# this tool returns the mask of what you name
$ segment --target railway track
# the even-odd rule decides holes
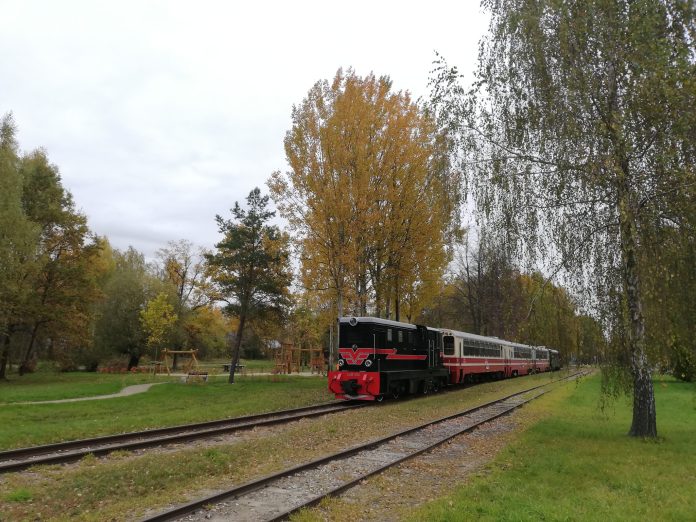
[[[140,522],[159,522],[172,520],[201,521],[205,520],[268,521],[284,520],[297,510],[318,504],[323,498],[341,493],[371,476],[432,449],[457,436],[504,415],[518,408],[545,393],[543,389],[554,383],[575,378],[584,374],[578,373],[573,375],[531,388],[476,407],[411,428],[390,435],[242,485],[211,495],[145,518]]]
[[[119,450],[132,450],[211,437],[236,431],[251,429],[258,426],[266,426],[286,423],[304,418],[314,417],[365,406],[365,403],[327,403],[319,405],[241,417],[168,427],[106,436],[10,450],[0,452],[0,473],[22,470],[37,465],[64,463],[76,461],[89,454],[100,456]]]

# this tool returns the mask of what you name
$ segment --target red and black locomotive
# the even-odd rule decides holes
[[[426,393],[437,390],[448,383],[448,371],[442,360],[442,333],[436,329],[370,317],[339,318],[338,370],[329,372],[329,388],[338,398],[347,399],[380,400],[387,395],[395,397],[408,393]]]
[[[535,347],[488,337],[445,329],[433,328],[371,317],[339,318],[338,368],[328,373],[329,389],[341,400],[380,400],[387,396],[396,397],[406,394],[434,392],[449,384],[475,381],[483,377],[501,378],[559,369],[558,351],[542,347]]]

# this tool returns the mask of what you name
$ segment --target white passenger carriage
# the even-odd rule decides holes
[[[489,337],[453,330],[443,329],[443,359],[445,366],[450,370],[450,383],[460,383],[474,381],[483,376],[498,378],[511,377],[549,370],[549,350],[544,347],[535,347],[507,341],[494,337]]]

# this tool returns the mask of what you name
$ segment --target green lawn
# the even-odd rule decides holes
[[[14,374],[9,376],[7,381],[0,381],[0,407],[8,403],[54,400],[102,395],[115,393],[130,385],[151,382],[161,382],[174,379],[161,376],[154,376],[147,374],[104,374],[92,372],[69,372],[63,373],[46,370],[37,372],[20,377]]]
[[[326,377],[247,377],[239,377],[235,385],[230,385],[222,378],[211,379],[207,384],[184,384],[178,380],[153,387],[146,393],[119,398],[71,403],[35,405],[5,404],[0,406],[0,449],[4,449],[71,439],[235,416],[295,407],[328,401],[334,398],[327,392]],[[78,388],[91,391],[82,395],[116,392],[124,385],[148,380],[146,376],[83,374],[54,374],[55,382],[47,376],[37,376],[33,385],[28,380],[20,384],[16,381],[3,385],[0,389],[14,400],[35,400],[68,396],[79,396]]]
[[[616,403],[612,411],[602,414],[598,409],[599,377],[592,377],[564,394],[552,394],[527,407],[531,413],[543,417],[525,432],[485,470],[450,496],[435,501],[415,513],[412,520],[442,521],[487,520],[533,521],[542,520],[592,520],[603,521],[626,520],[696,520],[696,386],[666,378],[655,380],[659,441],[630,439],[626,434],[630,425],[631,407],[625,399]]]

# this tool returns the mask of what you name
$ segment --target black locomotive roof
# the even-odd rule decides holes
[[[357,324],[364,323],[376,324],[397,327],[408,329],[417,329],[417,326],[409,323],[405,323],[381,318],[365,316],[358,317],[340,317],[339,320],[341,324],[349,324],[352,319],[356,320]],[[436,328],[427,327],[428,330],[435,331],[441,331]]]

